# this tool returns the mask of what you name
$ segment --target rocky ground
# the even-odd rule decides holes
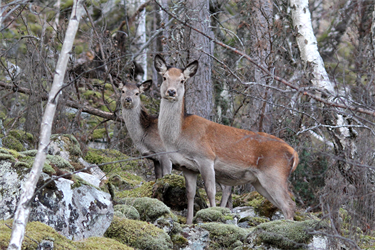
[[[198,190],[195,205],[196,212],[193,225],[185,225],[186,208],[185,185],[183,176],[178,172],[155,181],[152,177],[152,170],[145,161],[132,160],[127,156],[115,150],[105,150],[91,149],[83,156],[77,140],[71,135],[53,135],[43,173],[39,180],[37,191],[34,199],[24,242],[24,249],[195,249],[329,249],[329,239],[323,233],[329,222],[320,220],[319,214],[296,212],[295,221],[284,221],[281,212],[256,192],[247,193],[242,195],[233,195],[233,209],[216,207],[207,209],[205,193],[202,188]],[[0,148],[0,234],[0,249],[5,249],[9,241],[13,215],[19,195],[20,186],[28,175],[36,154],[36,150],[25,150],[21,142],[18,149]],[[370,249],[375,241],[370,237],[363,236],[363,248]],[[21,132],[13,131],[12,143],[18,144],[20,137],[27,138]],[[102,164],[126,159],[130,159],[124,162],[108,164]],[[221,198],[218,191],[217,203]]]

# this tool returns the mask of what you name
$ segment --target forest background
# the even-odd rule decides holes
[[[195,0],[183,1],[118,1],[86,1],[84,14],[71,52],[66,75],[51,132],[73,134],[81,144],[81,148],[96,147],[117,149],[131,156],[139,156],[132,144],[121,117],[118,86],[121,81],[141,81],[153,78],[154,86],[142,99],[151,113],[157,114],[160,97],[158,86],[161,82],[153,66],[153,57],[161,53],[171,65],[185,66],[195,59],[199,60],[200,68],[196,76],[188,82],[186,95],[187,111],[222,124],[254,131],[261,131],[280,137],[294,147],[300,155],[300,164],[290,178],[298,209],[322,212],[322,216],[332,221],[330,234],[334,237],[342,237],[344,228],[348,229],[347,240],[355,239],[355,227],[370,233],[374,226],[374,148],[375,140],[374,123],[375,17],[374,2],[369,0],[317,0],[309,1],[308,10],[295,8],[295,1],[271,0],[266,1],[224,0],[199,1]],[[0,97],[1,135],[6,136],[12,129],[19,129],[38,138],[46,102],[53,80],[54,72],[74,1],[63,1],[0,1]],[[250,191],[251,186],[234,187],[234,195]],[[346,226],[340,217],[343,208],[347,214]],[[313,36],[302,32],[312,26]],[[311,19],[303,19],[306,13],[311,15]],[[317,51],[310,47],[317,44]],[[39,144],[35,138],[35,147]]]

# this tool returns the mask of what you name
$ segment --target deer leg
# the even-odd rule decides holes
[[[162,169],[159,161],[157,160],[152,159],[152,160],[154,164],[155,178],[158,179],[163,177]]]
[[[201,175],[204,182],[205,188],[210,204],[211,207],[215,207],[216,205],[215,199],[216,191],[215,173],[214,168],[213,162],[209,162],[205,161],[207,163],[201,163],[200,166],[204,166],[199,168],[200,170]]]
[[[193,219],[194,207],[194,200],[196,192],[197,175],[198,174],[193,172],[184,170],[184,174],[186,187],[187,198],[188,200],[188,206],[187,211],[188,209],[187,216],[187,224],[192,224]]]
[[[172,163],[169,158],[165,155],[163,155],[160,157],[160,161],[162,170],[162,176],[164,176],[168,174],[171,174],[172,168]]]
[[[220,184],[220,185],[222,189],[222,197],[220,205],[222,207],[227,207],[227,202],[229,207],[232,206],[232,201],[228,202],[229,201],[230,196],[231,198],[232,187],[230,186],[228,186]]]

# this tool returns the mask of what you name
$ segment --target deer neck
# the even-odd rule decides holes
[[[143,139],[144,138],[146,129],[150,126],[150,116],[145,108],[141,105],[137,107],[132,109],[123,109],[122,112],[126,127],[130,137],[137,148],[139,150],[143,152],[144,150]]]
[[[160,111],[158,123],[158,127],[161,138],[167,149],[172,149],[179,138],[181,134],[182,130],[182,125],[184,120],[185,114],[185,107],[184,102],[185,102],[184,98],[175,102],[171,102],[163,98],[162,97],[160,107]]]

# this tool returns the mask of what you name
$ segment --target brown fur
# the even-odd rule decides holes
[[[187,223],[191,223],[193,216],[193,203],[195,192],[197,172],[201,174],[211,206],[215,206],[215,180],[220,183],[229,186],[251,183],[257,191],[282,210],[286,219],[293,219],[295,204],[289,195],[288,184],[288,178],[298,165],[298,155],[294,149],[281,139],[265,133],[257,133],[218,124],[195,115],[185,116],[184,111],[184,105],[185,81],[196,73],[198,66],[198,61],[192,62],[183,70],[166,66],[165,60],[156,55],[154,64],[156,69],[164,78],[161,88],[161,94],[162,98],[158,125],[161,138],[167,150],[177,150],[178,152],[170,155],[173,163],[185,166],[184,173],[187,187],[188,205]]]

